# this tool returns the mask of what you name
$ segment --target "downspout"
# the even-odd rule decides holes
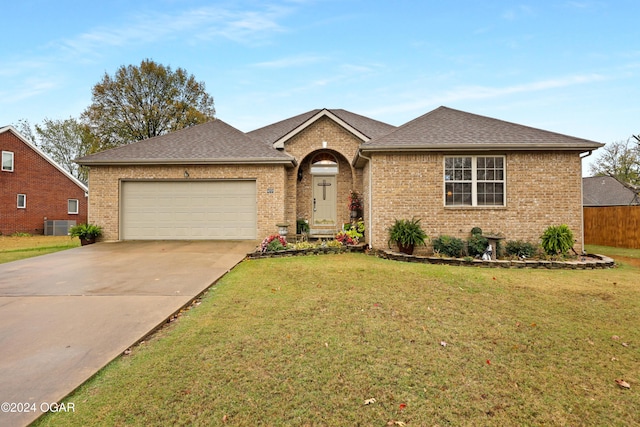
[[[373,184],[372,179],[372,159],[363,155],[361,151],[358,155],[368,161],[369,167],[368,179],[369,183],[368,200],[368,217],[369,243],[369,247],[372,247],[371,243],[373,240],[372,214],[372,188]]]
[[[581,162],[581,172],[580,176],[581,180],[580,184],[580,188],[581,206],[582,206],[581,213],[581,225],[582,223],[581,232],[581,243],[582,241],[581,249],[581,253],[585,253],[585,237],[584,232],[585,228],[584,219],[584,197],[583,190],[584,192],[582,177],[582,160]],[[593,150],[589,150],[584,156],[580,154],[580,160],[584,159],[592,154]]]

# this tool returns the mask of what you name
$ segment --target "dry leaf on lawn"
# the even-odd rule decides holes
[[[621,379],[616,379],[615,382],[622,388],[626,389],[630,389],[631,388],[630,384],[625,381]]]

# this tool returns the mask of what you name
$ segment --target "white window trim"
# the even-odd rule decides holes
[[[79,200],[77,199],[68,199],[68,210],[68,214],[78,214],[79,212]],[[69,207],[70,207],[69,205],[71,201],[75,201],[75,205],[76,207],[75,211],[72,211]]]
[[[17,208],[22,209],[26,209],[26,202],[27,198],[26,194],[18,194],[17,197]],[[22,206],[20,203],[21,195],[23,199],[23,201]]]
[[[501,208],[506,207],[507,199],[507,170],[506,155],[500,155],[490,154],[482,155],[459,155],[443,156],[443,185],[442,189],[443,197],[443,206],[446,208]],[[477,175],[477,159],[481,157],[483,158],[492,157],[499,157],[503,159],[503,180],[493,180],[489,181],[485,180],[481,180],[481,182],[488,182],[503,183],[503,204],[499,205],[478,205],[477,200],[477,186],[478,182]],[[462,181],[446,180],[446,159],[451,158],[460,158],[462,157],[470,157],[472,161],[472,177],[471,181]],[[446,205],[446,186],[447,182],[471,182],[472,190],[472,205]]]
[[[13,172],[14,170],[14,160],[15,156],[13,152],[9,151],[2,151],[2,154],[0,160],[0,166],[2,171],[7,172]],[[5,169],[4,164],[4,160],[5,154],[7,154],[11,155],[11,168],[9,169]]]

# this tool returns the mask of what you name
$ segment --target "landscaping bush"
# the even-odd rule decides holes
[[[515,241],[507,241],[505,249],[507,256],[523,258],[531,258],[536,255],[538,250],[537,246],[529,242],[526,242],[519,240]]]
[[[433,240],[433,247],[434,251],[448,256],[456,258],[460,256],[464,245],[463,240],[461,239],[446,235],[442,235],[437,238]]]
[[[549,226],[544,232],[541,237],[541,244],[543,249],[547,255],[564,255],[573,247],[574,241],[573,233],[572,232],[567,225],[563,224],[558,226]]]
[[[261,252],[273,251],[277,251],[286,249],[287,243],[285,238],[281,236],[276,234],[277,235],[272,235],[265,238],[262,242],[260,246]]]
[[[340,232],[335,236],[335,240],[339,242],[344,245],[353,245],[357,244],[358,241],[352,237],[348,234],[350,232]]]
[[[420,219],[413,218],[410,220],[402,219],[400,220],[396,219],[393,225],[388,229],[389,237],[388,243],[395,242],[401,251],[405,250],[410,255],[413,251],[413,247],[417,245],[424,245],[428,237],[426,233],[422,228],[420,224]]]
[[[477,256],[481,256],[485,251],[487,247],[488,243],[488,239],[482,236],[482,229],[478,227],[474,227],[471,231],[471,237],[467,241],[468,255],[473,257]]]
[[[299,234],[308,233],[309,231],[309,225],[307,220],[305,219],[297,219],[296,224],[296,233]]]

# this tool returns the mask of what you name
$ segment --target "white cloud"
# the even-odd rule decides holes
[[[174,37],[193,38],[210,40],[218,37],[232,40],[244,44],[262,44],[273,34],[285,31],[278,21],[292,12],[288,8],[268,6],[257,10],[238,10],[215,7],[206,7],[184,11],[178,14],[146,13],[130,17],[127,22],[115,27],[98,27],[75,37],[60,41],[56,44],[69,53],[77,55],[91,55],[106,47],[118,47],[134,44],[152,43]]]

